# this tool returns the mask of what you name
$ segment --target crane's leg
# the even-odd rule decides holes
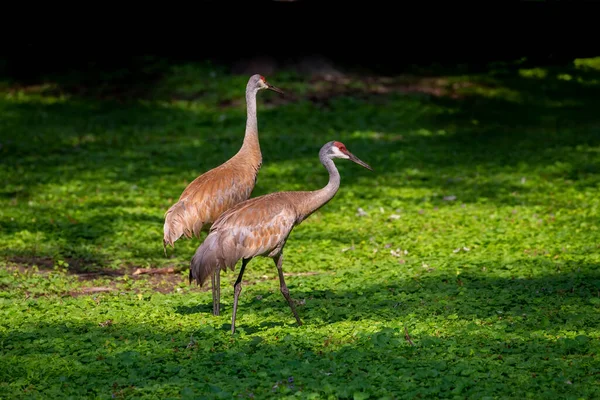
[[[280,284],[280,288],[281,292],[287,301],[297,321],[298,325],[303,325],[298,315],[293,302],[289,294],[289,291],[285,283],[282,267],[283,258],[283,254],[281,251],[274,259],[275,263],[277,267],[279,276]]]
[[[242,288],[241,281],[242,283],[242,277],[245,270],[246,264],[252,259],[251,258],[247,259],[243,259],[241,268],[237,279],[234,285],[234,302],[232,316],[232,327],[231,325],[232,335],[235,331],[235,322],[238,302],[239,296],[241,292]]]
[[[216,270],[212,277],[212,284],[213,304],[213,315],[218,316],[220,315],[220,269]]]

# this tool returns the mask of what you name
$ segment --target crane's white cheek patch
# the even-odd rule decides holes
[[[347,159],[349,158],[349,156],[340,151],[337,147],[332,147],[331,149],[333,154],[337,157]]]

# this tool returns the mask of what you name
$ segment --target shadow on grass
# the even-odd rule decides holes
[[[591,266],[582,269],[588,272],[520,279],[488,278],[481,274],[423,276],[419,280],[371,284],[348,290],[318,290],[303,293],[309,298],[299,312],[306,325],[298,328],[284,322],[293,319],[283,299],[275,301],[268,294],[260,303],[241,300],[239,333],[232,338],[228,323],[213,326],[199,320],[194,322],[192,309],[176,305],[177,299],[167,297],[183,322],[183,326],[173,323],[167,311],[168,321],[139,324],[121,321],[125,308],[106,314],[95,311],[82,320],[65,317],[63,322],[47,323],[32,318],[18,326],[7,327],[0,333],[4,361],[0,367],[1,388],[14,399],[28,395],[96,396],[101,397],[155,395],[166,397],[188,395],[215,397],[252,396],[261,397],[295,392],[329,394],[344,398],[356,395],[418,397],[459,395],[469,397],[492,396],[560,396],[593,397],[598,394],[593,356],[600,350],[591,330],[598,325],[598,314],[588,312],[600,286],[600,273]],[[255,314],[259,317],[251,325],[245,315]],[[37,307],[33,300],[22,307]],[[290,289],[296,298],[301,294],[297,289]],[[261,313],[270,315],[261,322]]]
[[[480,261],[458,276],[435,272],[424,272],[411,280],[394,281],[384,277],[385,283],[359,283],[360,279],[355,274],[342,272],[335,278],[353,286],[350,290],[337,288],[311,289],[322,286],[319,274],[308,277],[287,277],[286,281],[292,298],[301,303],[297,307],[302,320],[311,324],[331,324],[344,321],[358,321],[362,319],[393,320],[422,315],[428,318],[460,318],[471,321],[492,317],[502,319],[512,319],[533,328],[549,330],[560,329],[566,323],[576,321],[583,328],[586,317],[597,319],[578,310],[578,304],[596,304],[600,296],[600,268],[596,265],[577,266],[577,271],[569,268],[550,276],[539,276],[536,272],[543,260],[522,259],[508,263],[486,262]],[[273,286],[269,291],[252,290],[252,298],[247,294],[249,286],[246,282],[239,301],[237,326],[244,328],[239,321],[240,316],[247,313],[282,319],[282,324],[287,320],[293,321],[291,310],[280,292],[277,277],[270,280]],[[187,315],[197,313],[212,314],[212,305],[203,305],[179,308],[176,312]],[[221,308],[222,312],[220,318],[231,318],[231,307],[234,301],[232,296]],[[546,317],[558,313],[562,315],[562,325],[551,325]],[[481,269],[495,273],[510,272],[511,278],[487,277]],[[544,309],[548,314],[540,315],[539,310]]]

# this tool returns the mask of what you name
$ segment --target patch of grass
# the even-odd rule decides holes
[[[298,328],[279,288],[275,267],[269,259],[254,259],[246,270],[234,337],[229,333],[235,273],[222,275],[222,316],[211,316],[211,289],[187,285],[187,272],[147,277],[133,274],[135,268],[186,267],[199,241],[181,240],[164,257],[162,245],[163,213],[193,178],[236,153],[241,143],[245,119],[243,91],[247,77],[231,76],[214,66],[180,66],[154,86],[152,98],[122,101],[78,97],[52,84],[21,88],[3,84],[0,103],[0,255],[3,265],[0,271],[0,398],[404,398],[427,397],[594,398],[599,396],[600,282],[599,182],[600,160],[599,74],[593,61],[578,60],[572,68],[496,68],[486,73],[420,77],[394,77],[311,83],[289,72],[266,77],[291,95],[283,99],[274,93],[259,93],[259,126],[264,162],[253,196],[274,191],[316,189],[326,184],[326,172],[318,161],[318,150],[326,141],[339,140],[376,170],[372,173],[344,160],[337,161],[343,179],[338,196],[294,230],[285,249],[285,278],[304,325]]]

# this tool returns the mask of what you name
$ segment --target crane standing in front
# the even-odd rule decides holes
[[[372,171],[372,168],[348,151],[342,142],[332,141],[325,144],[319,152],[319,159],[329,173],[329,181],[325,187],[314,191],[296,191],[276,192],[250,199],[240,203],[223,213],[213,224],[206,238],[196,251],[191,261],[189,277],[190,284],[194,278],[201,287],[209,275],[221,270],[234,269],[237,262],[242,258],[242,265],[234,287],[234,300],[231,331],[235,333],[235,323],[238,301],[242,288],[241,283],[245,268],[252,258],[259,256],[273,258],[278,271],[281,292],[287,301],[298,324],[302,325],[285,282],[282,268],[284,247],[292,229],[332,199],[338,191],[340,184],[340,175],[333,161],[334,158],[348,159]]]
[[[283,94],[283,91],[267,82],[263,76],[256,74],[250,77],[246,87],[247,119],[244,139],[240,150],[231,158],[220,166],[214,168],[199,176],[187,186],[176,203],[169,208],[165,214],[163,245],[166,254],[166,245],[174,246],[174,242],[184,235],[188,238],[195,236],[199,238],[202,230],[207,231],[215,220],[225,211],[236,204],[249,198],[256,183],[258,172],[262,164],[262,156],[259,143],[256,104],[257,93],[261,90],[268,89]],[[220,271],[215,270],[212,277],[213,315],[220,315]]]

